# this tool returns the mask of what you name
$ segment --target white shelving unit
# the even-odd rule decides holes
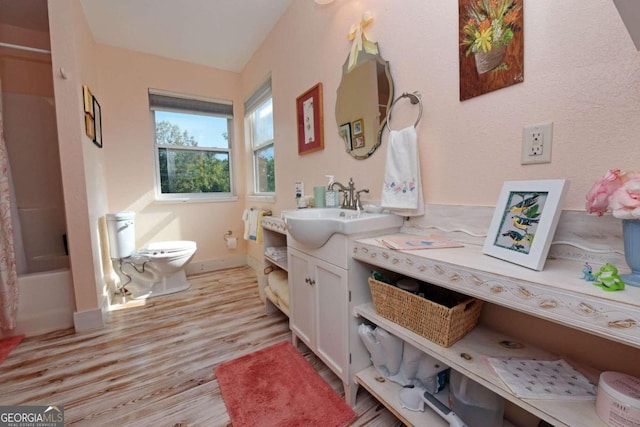
[[[272,313],[276,308],[288,316],[290,315],[289,308],[281,303],[274,295],[265,290],[268,278],[264,272],[272,268],[288,271],[287,259],[277,260],[271,257],[266,254],[266,249],[270,247],[287,247],[287,238],[285,225],[283,219],[276,217],[268,216],[262,218],[263,236],[263,252],[264,256],[263,273],[260,277],[259,284],[260,297],[265,302],[265,306],[267,313]]]
[[[496,357],[518,357],[548,359],[554,357],[543,350],[527,346],[521,349],[511,349],[501,346],[499,342],[506,341],[513,342],[510,338],[479,326],[449,348],[442,347],[376,314],[375,310],[371,304],[356,307],[354,314],[372,322],[431,356],[446,363],[452,368],[536,416],[556,426],[580,427],[599,427],[606,426],[596,414],[594,400],[583,400],[579,401],[522,399],[515,396],[487,364],[484,356],[489,355]],[[422,424],[411,421],[414,414],[402,408],[397,400],[398,386],[391,385],[392,392],[383,394],[384,402],[404,421],[406,415],[408,423],[418,426],[431,424]],[[357,381],[368,389],[377,385],[375,378],[365,372],[356,374]]]
[[[385,269],[447,288],[516,310],[550,320],[568,327],[581,330],[635,347],[640,347],[640,330],[636,325],[640,324],[640,288],[629,289],[623,293],[605,293],[581,280],[578,274],[583,262],[563,260],[548,260],[544,271],[537,272],[483,255],[480,248],[473,246],[452,249],[408,251],[393,251],[378,243],[376,239],[363,239],[355,241],[352,251],[353,258],[371,267]],[[522,348],[500,345],[503,341],[511,342],[515,340],[480,325],[449,348],[442,347],[378,315],[371,303],[354,307],[354,315],[377,325],[444,363],[530,413],[556,426],[601,427],[607,425],[595,414],[595,400],[546,400],[524,399],[517,397],[488,366],[485,360],[486,356],[552,359],[558,358],[541,349],[524,344]],[[422,425],[427,421],[414,421],[413,414],[402,408],[397,400],[397,392],[374,391],[379,385],[369,370],[356,373],[356,381],[370,391],[407,424]]]

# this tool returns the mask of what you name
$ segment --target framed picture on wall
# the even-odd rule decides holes
[[[101,108],[96,98],[94,96],[92,101],[94,114],[94,135],[92,139],[95,144],[100,148],[102,148],[102,133],[101,112]]]
[[[459,40],[458,44],[460,99],[462,101],[513,85],[524,81],[524,0],[497,1],[459,0],[459,16],[458,28]]]
[[[84,108],[85,114],[89,114],[92,118],[94,114],[93,109],[93,97],[91,92],[87,85],[83,85],[83,98]]]
[[[298,129],[298,155],[306,154],[324,149],[323,134],[323,112],[322,83],[318,83],[301,95],[296,100],[297,123]]]
[[[85,113],[85,131],[87,136],[93,141],[95,137],[95,125],[93,117],[87,113]]]
[[[508,181],[504,183],[487,235],[483,248],[483,253],[536,270],[542,270],[558,223],[561,211],[561,203],[567,188],[566,180]]]

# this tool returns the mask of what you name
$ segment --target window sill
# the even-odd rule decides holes
[[[250,202],[265,203],[275,203],[276,201],[276,196],[274,195],[247,195],[246,200]]]
[[[176,198],[156,198],[154,202],[161,204],[173,204],[196,203],[206,203],[229,202],[233,202],[238,200],[238,196],[229,196],[231,197],[209,198],[196,198],[192,197]]]

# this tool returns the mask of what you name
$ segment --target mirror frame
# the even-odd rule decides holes
[[[353,149],[349,150],[347,141],[340,132],[341,124],[337,116],[338,104],[340,100],[339,93],[340,89],[343,85],[345,76],[348,70],[349,56],[345,61],[342,68],[342,78],[336,90],[336,104],[334,113],[339,136],[345,145],[345,151],[354,158],[358,160],[363,160],[369,158],[380,146],[382,142],[382,136],[386,126],[388,113],[394,98],[394,83],[391,75],[389,62],[382,57],[378,47],[378,54],[374,55],[368,53],[363,50],[358,54],[358,64],[371,59],[375,59],[377,65],[382,65],[384,73],[377,74],[386,76],[389,86],[389,96],[384,110],[384,114],[380,113],[379,126],[376,133],[376,139],[371,147],[366,154],[356,154]],[[378,46],[376,42],[376,47]]]

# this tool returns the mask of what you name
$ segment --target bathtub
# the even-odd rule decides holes
[[[17,326],[14,330],[5,332],[4,335],[8,336],[21,334],[32,336],[54,331],[74,327],[73,314],[75,310],[75,301],[72,283],[71,271],[67,268],[52,271],[18,275],[19,299],[17,321]]]

